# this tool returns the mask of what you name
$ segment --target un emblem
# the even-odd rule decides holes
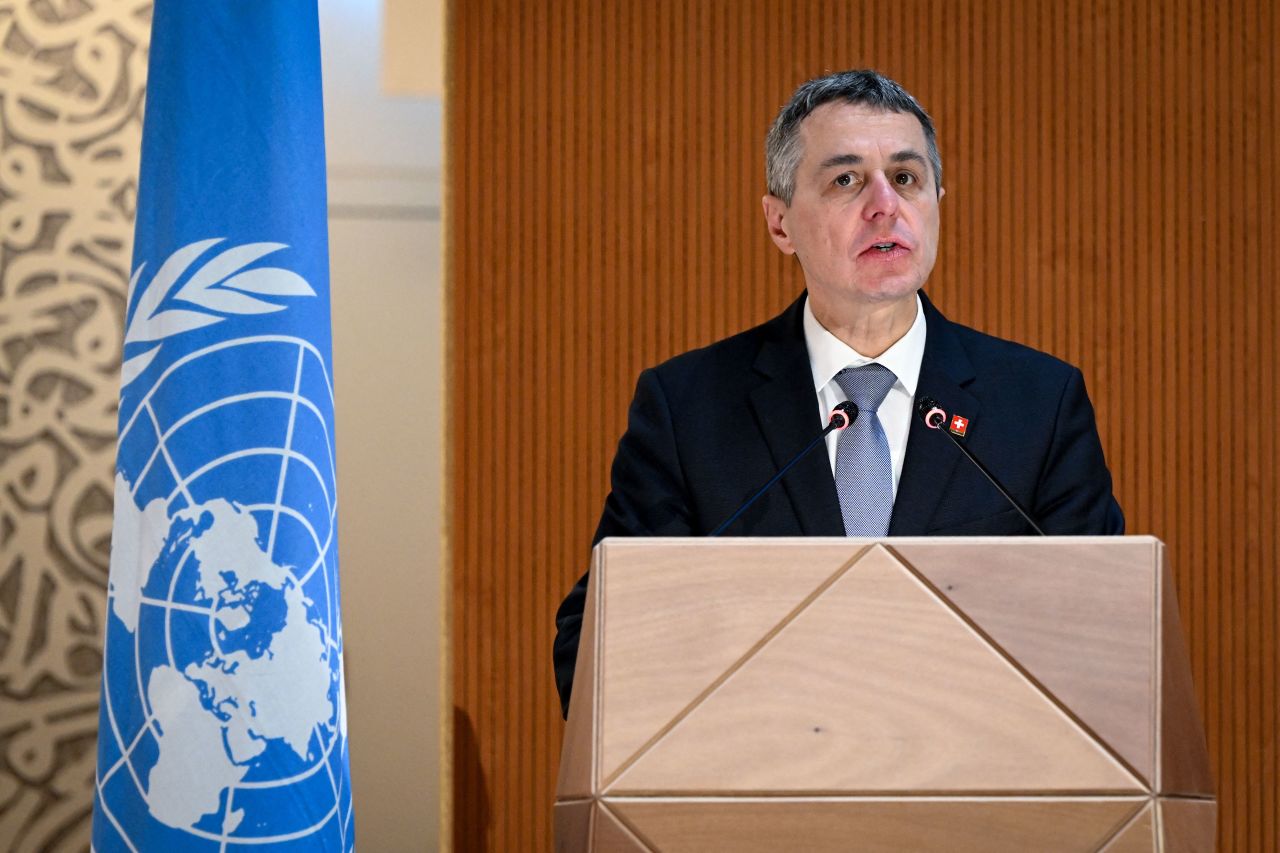
[[[97,803],[113,827],[137,849],[272,849],[323,836],[327,846],[350,850],[350,800],[336,564],[336,503],[330,375],[321,351],[303,338],[287,335],[246,335],[209,343],[146,372],[166,338],[222,322],[234,334],[239,316],[285,310],[275,299],[315,295],[304,279],[284,269],[248,266],[284,246],[264,242],[227,249],[193,270],[194,261],[219,241],[201,241],[174,253],[140,296],[127,328],[126,343],[148,346],[125,362],[126,395],[122,406],[115,511]]]

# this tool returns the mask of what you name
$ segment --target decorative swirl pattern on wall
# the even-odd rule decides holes
[[[122,330],[129,271],[151,4],[134,0],[34,0],[0,4],[0,835],[16,852],[88,849],[105,605]]]

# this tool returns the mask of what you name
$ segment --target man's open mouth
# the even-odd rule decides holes
[[[908,247],[896,241],[887,240],[874,243],[867,247],[861,254],[871,256],[896,256],[910,251]]]

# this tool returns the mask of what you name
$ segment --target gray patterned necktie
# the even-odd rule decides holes
[[[859,414],[853,425],[839,433],[835,471],[835,478],[845,529],[847,536],[883,536],[887,534],[893,503],[892,463],[886,434],[876,412],[897,378],[891,371],[879,364],[868,364],[855,368],[847,368],[834,377],[846,395],[859,408]]]

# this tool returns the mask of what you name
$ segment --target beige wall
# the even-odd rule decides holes
[[[439,221],[378,221],[333,215],[330,222],[340,514],[340,556],[348,705],[357,833],[360,847],[380,851],[436,850],[439,790],[439,564],[441,525],[441,325],[437,271],[439,264]]]
[[[444,97],[445,0],[383,0],[382,7],[384,16],[381,88],[389,94]]]
[[[339,543],[355,818],[360,849],[383,851],[425,851],[438,849],[440,781],[440,601],[443,360],[440,270],[440,99],[386,97],[379,89],[380,22],[378,4],[351,0],[321,2],[330,200],[330,241],[340,517]]]

